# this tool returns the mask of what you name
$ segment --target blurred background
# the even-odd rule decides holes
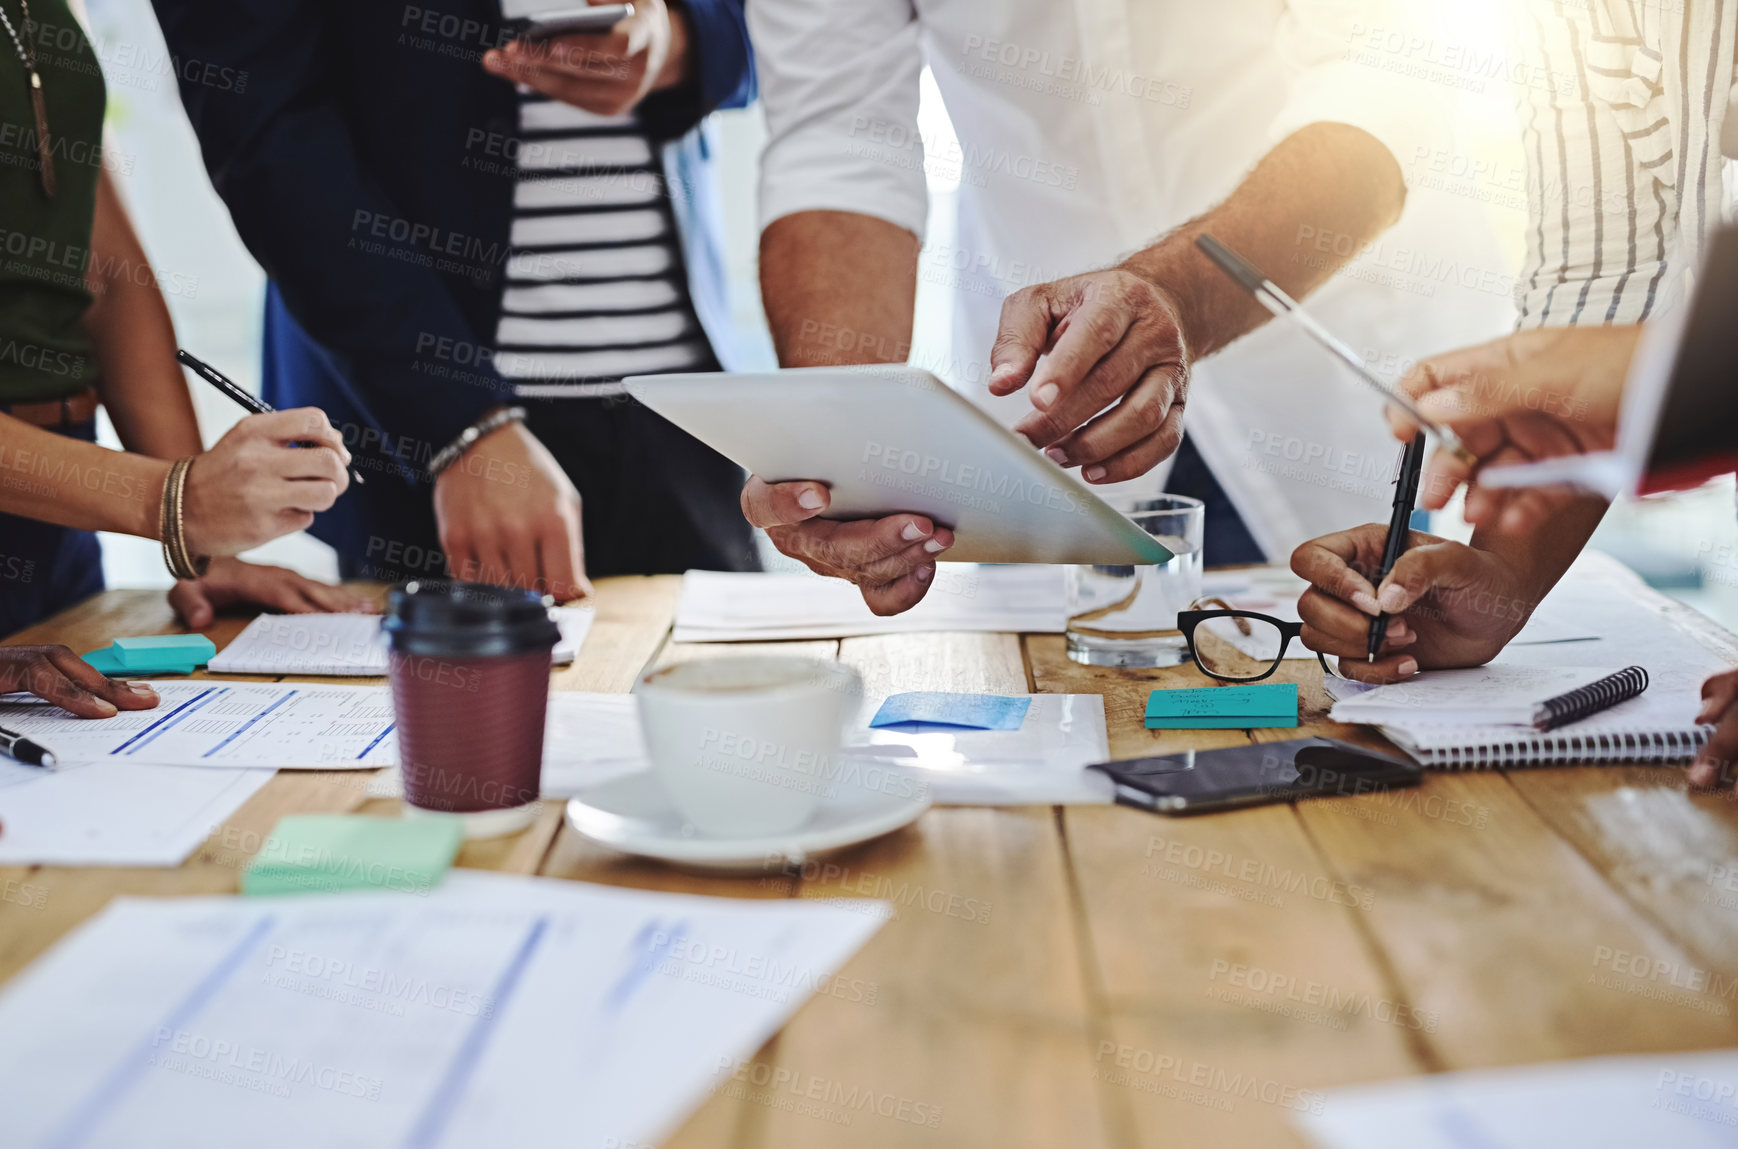
[[[181,344],[257,391],[263,275],[240,242],[207,179],[148,0],[85,0],[109,88],[109,150],[147,253],[165,284]],[[1738,629],[1738,519],[1731,477],[1709,487],[1665,500],[1622,501],[1610,511],[1593,544],[1632,566],[1653,585]],[[1406,158],[1414,195],[1466,195],[1484,204],[1514,273],[1524,254],[1525,197],[1505,193],[1509,174],[1524,169],[1510,88],[1503,83],[1461,84],[1452,63],[1437,63],[1425,82],[1453,83],[1458,96],[1454,156]],[[913,360],[926,365],[950,363],[953,298],[947,257],[954,245],[959,149],[932,82],[926,72],[920,118],[927,152],[932,208],[920,277]],[[757,108],[721,113],[724,190],[734,296],[741,323],[764,324],[758,302],[754,200],[758,155],[766,134]],[[1454,62],[1457,44],[1502,42],[1502,0],[1459,0],[1453,3],[1420,3],[1409,8],[1410,31],[1432,39],[1424,58]],[[158,544],[134,537],[104,536],[105,567],[110,586],[168,586]],[[337,563],[326,546],[305,535],[282,539],[247,556],[335,580]],[[207,387],[193,391],[206,440],[213,441],[241,416],[239,410]],[[1433,517],[1431,530],[1455,538],[1468,533],[1452,508]],[[119,445],[105,423],[104,443]]]

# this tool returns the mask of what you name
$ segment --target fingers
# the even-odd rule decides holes
[[[1294,573],[1328,596],[1350,604],[1369,617],[1380,613],[1374,585],[1355,567],[1363,565],[1362,559],[1374,533],[1379,532],[1374,541],[1378,547],[1387,529],[1377,523],[1324,536],[1304,543],[1293,552],[1290,565]]]
[[[1051,285],[1037,285],[1019,290],[1004,300],[998,332],[991,349],[989,389],[992,395],[1010,395],[1026,384],[1049,342],[1051,325],[1054,318]]]
[[[1448,543],[1414,545],[1401,555],[1377,590],[1377,603],[1382,612],[1393,614],[1403,613],[1432,591],[1462,585],[1464,565],[1475,553],[1463,545]]]
[[[1366,660],[1361,650],[1356,656],[1341,658],[1337,665],[1340,676],[1377,685],[1387,685],[1408,680],[1418,673],[1418,664],[1416,659],[1409,655],[1380,655],[1374,662]],[[1308,642],[1308,631],[1303,636]]]
[[[61,707],[74,715],[87,718],[108,718],[123,710],[147,709],[158,705],[158,696],[148,687],[108,679],[63,646],[0,647],[0,688],[24,690]]]
[[[1062,321],[1055,347],[1031,376],[1029,397],[1035,409],[1012,428],[1040,448],[1052,445],[1133,388],[1148,368],[1155,365],[1149,361],[1141,341],[1126,337],[1137,316],[1099,299],[1089,299]]]
[[[1687,779],[1690,785],[1697,788],[1712,788],[1723,784],[1729,779],[1734,758],[1738,756],[1738,709],[1728,706],[1719,719],[1714,734],[1698,753],[1687,773]]]
[[[743,513],[751,525],[764,529],[803,523],[823,513],[831,503],[827,487],[817,482],[807,481],[769,484],[757,476],[751,476],[743,488],[741,499]]]
[[[861,584],[865,571],[874,568],[878,581],[891,581],[893,571],[906,574],[912,567],[912,553],[935,556],[951,545],[951,534],[938,540],[933,522],[921,516],[897,515],[881,519],[838,522],[818,520],[800,526],[776,528],[768,533],[782,551],[823,570]]]
[[[214,619],[216,611],[202,587],[195,581],[179,581],[170,589],[167,598],[178,618],[191,630],[200,630],[210,625]]]
[[[897,580],[879,587],[862,587],[864,601],[875,615],[882,616],[892,616],[910,609],[923,599],[934,580],[935,568],[933,564],[921,566]]]
[[[1152,369],[1116,406],[1045,452],[1064,465],[1080,463],[1082,478],[1091,483],[1114,483],[1141,476],[1176,452],[1184,432],[1184,405],[1179,397],[1184,387],[1183,368],[1177,366]]]
[[[578,597],[589,597],[593,592],[593,587],[585,576],[580,542],[576,531],[569,534],[564,531],[561,537],[546,536],[538,541],[539,566],[547,580],[548,592],[558,602],[565,602]]]

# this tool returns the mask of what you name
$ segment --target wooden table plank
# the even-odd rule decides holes
[[[1075,807],[1065,810],[1068,859],[1080,893],[1090,968],[1105,1019],[1089,1073],[1129,1114],[1140,1145],[1296,1144],[1288,1120],[1294,1108],[1312,1105],[1327,1086],[1418,1072],[1426,1066],[1414,1042],[1409,1004],[1398,999],[1355,922],[1366,891],[1345,885],[1328,869],[1290,806],[1270,806],[1201,818],[1165,818],[1121,807]],[[1113,758],[1248,744],[1248,731],[1148,731],[1143,722],[1147,694],[1154,689],[1212,685],[1191,667],[1135,672],[1082,667],[1068,660],[1060,637],[1028,637],[1027,650],[1040,691],[1104,693]],[[1307,675],[1309,663],[1286,663],[1288,673]]]

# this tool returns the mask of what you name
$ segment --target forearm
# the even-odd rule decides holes
[[[159,538],[159,508],[169,463],[140,455],[114,451],[48,431],[0,414],[0,511],[77,529],[114,531],[149,538]]]
[[[94,259],[91,285],[94,299],[82,322],[94,345],[101,372],[100,393],[121,441],[128,450],[160,458],[176,458],[199,452],[202,446],[196,417],[183,375],[175,360],[176,344],[169,312],[121,201],[106,172],[100,178],[92,244]]]
[[[1275,146],[1224,202],[1128,259],[1122,266],[1156,285],[1175,300],[1189,353],[1194,360],[1210,355],[1267,320],[1270,314],[1200,254],[1193,244],[1198,234],[1209,233],[1256,265],[1289,294],[1301,298],[1317,287],[1398,219],[1407,194],[1401,169],[1386,147],[1363,130],[1342,124],[1317,123],[1298,131]]]
[[[916,294],[916,275],[920,241],[913,233],[878,218],[851,212],[807,211],[778,218],[763,231],[760,249],[760,270],[763,301],[780,363],[787,368],[905,361],[909,354]]]

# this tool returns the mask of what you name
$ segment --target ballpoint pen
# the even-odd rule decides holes
[[[1406,549],[1410,531],[1410,521],[1416,497],[1425,456],[1425,435],[1420,431],[1405,447],[1400,461],[1390,522],[1385,540],[1380,572],[1374,582],[1378,588]],[[1379,612],[1370,625],[1367,641],[1367,661],[1374,662],[1384,640],[1388,614]]]
[[[53,768],[57,762],[54,754],[39,744],[18,733],[0,727],[0,754],[13,759],[23,764],[48,768]]]
[[[1477,459],[1450,429],[1424,415],[1413,400],[1390,387],[1371,371],[1356,352],[1328,330],[1296,301],[1247,261],[1210,235],[1202,234],[1196,237],[1195,244],[1204,255],[1275,316],[1289,316],[1307,335],[1337,358],[1361,380],[1382,394],[1388,401],[1402,410],[1421,427],[1435,435],[1443,446],[1469,467],[1477,466]]]
[[[211,366],[184,350],[177,350],[176,359],[250,413],[257,414],[273,413],[276,409],[249,393]],[[352,467],[349,472],[353,482],[365,486],[365,481],[358,468]]]

